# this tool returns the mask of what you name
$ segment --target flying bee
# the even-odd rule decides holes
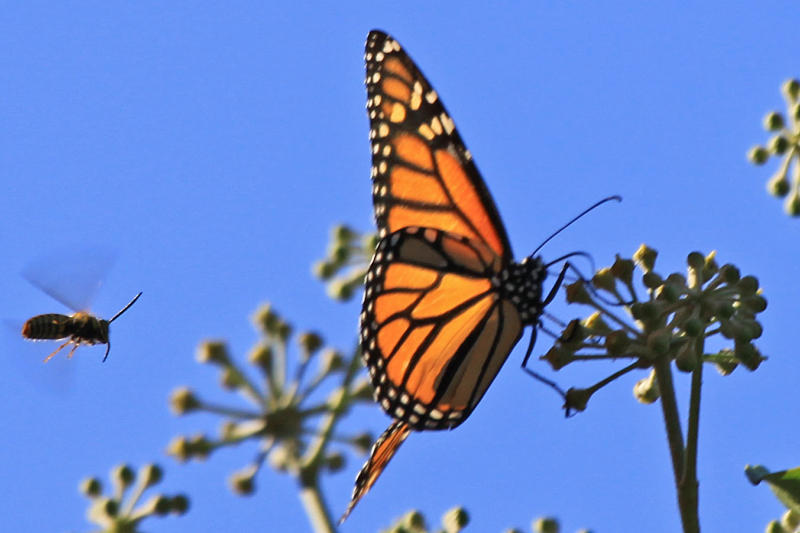
[[[71,315],[52,313],[35,316],[26,321],[22,328],[22,337],[29,340],[66,340],[43,361],[47,362],[68,345],[73,345],[68,355],[70,359],[80,345],[106,344],[107,347],[103,361],[107,359],[110,350],[109,325],[131,307],[143,293],[140,292],[126,305],[109,320],[98,318],[87,311],[115,259],[115,252],[102,247],[73,246],[34,260],[23,270],[22,275],[33,285],[74,311]]]
[[[109,320],[100,319],[84,311],[79,311],[71,315],[56,314],[54,313],[38,315],[26,321],[22,329],[22,337],[31,340],[55,340],[68,339],[44,359],[45,364],[48,361],[69,344],[74,344],[67,356],[69,359],[81,344],[87,345],[106,344],[107,348],[103,359],[105,363],[110,351],[109,325],[133,305],[143,293],[139,292],[134,298]]]

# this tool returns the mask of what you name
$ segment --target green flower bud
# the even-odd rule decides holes
[[[89,498],[96,498],[102,494],[102,484],[99,479],[92,477],[91,478],[87,478],[82,481],[79,486],[79,491]]]
[[[688,254],[687,259],[687,264],[690,268],[695,269],[702,269],[705,264],[705,257],[699,252],[695,251]]]
[[[162,495],[156,495],[149,500],[146,506],[150,508],[155,515],[162,516],[169,514],[172,510],[172,499]]]
[[[768,131],[778,131],[782,129],[785,124],[784,119],[781,113],[774,111],[772,111],[765,116],[763,123],[764,129]]]
[[[234,390],[244,386],[244,380],[239,371],[232,367],[224,367],[220,374],[220,386],[227,390]]]
[[[249,466],[232,474],[229,479],[229,483],[232,491],[239,496],[248,496],[254,493],[255,489],[254,477],[256,473],[256,469],[252,466]]]
[[[728,319],[732,317],[735,311],[733,305],[729,302],[719,302],[716,308],[716,316],[721,319]]]
[[[795,102],[800,94],[800,82],[796,79],[789,79],[784,82],[781,89],[786,99],[790,102]]]
[[[747,298],[742,299],[742,303],[748,309],[754,313],[759,313],[764,311],[767,306],[767,302],[765,298],[757,294]]]
[[[729,264],[725,264],[720,270],[720,274],[724,281],[729,284],[735,284],[740,280],[741,276],[740,271],[735,265]]]
[[[145,487],[150,487],[159,483],[163,477],[163,471],[160,466],[153,464],[148,464],[141,467],[139,474]]]
[[[630,308],[633,318],[645,323],[651,322],[659,317],[662,307],[661,305],[654,301],[647,301],[645,302],[639,302],[632,304]]]
[[[614,291],[616,283],[613,274],[609,268],[600,268],[594,275],[591,281],[594,287],[610,292]]]
[[[259,343],[252,349],[248,355],[248,361],[249,363],[259,367],[265,374],[270,374],[272,371],[273,355],[273,350],[271,346]]]
[[[260,306],[256,311],[252,317],[253,322],[263,333],[270,334],[274,333],[277,325],[281,318],[275,313],[270,304],[267,303]]]
[[[566,325],[558,339],[561,344],[571,344],[580,343],[589,336],[589,332],[581,325],[581,321],[577,319],[573,319]]]
[[[687,372],[691,372],[696,368],[698,361],[696,350],[693,342],[686,342],[679,350],[675,358],[675,365],[680,371]]]
[[[426,531],[427,527],[425,523],[425,519],[423,515],[418,511],[414,510],[409,512],[401,518],[401,524],[411,532],[422,531]]]
[[[731,358],[729,360],[725,360],[718,357],[715,361],[715,366],[717,370],[722,376],[726,376],[731,374],[735,369],[739,365],[734,358],[733,350],[728,349],[724,349],[718,353],[719,356],[725,356],[725,359]]]
[[[320,260],[315,263],[312,269],[312,272],[314,276],[322,280],[328,280],[332,278],[335,274],[337,270],[337,265],[331,263],[326,260]]]
[[[299,334],[298,339],[299,344],[307,353],[312,354],[318,350],[323,345],[323,341],[320,335],[314,332],[306,332]]]
[[[574,360],[574,351],[563,347],[559,347],[553,346],[541,359],[549,363],[554,370],[559,370]]]
[[[657,289],[655,294],[657,299],[669,303],[673,303],[677,302],[680,298],[682,292],[676,285],[667,283],[668,284],[663,284]]]
[[[765,533],[791,533],[790,531],[788,532],[780,525],[778,521],[772,520],[767,525],[765,529]]]
[[[89,509],[88,514],[90,521],[101,524],[107,524],[115,519],[119,511],[119,502],[113,499],[106,497],[102,497],[96,499]]]
[[[658,400],[660,396],[660,392],[657,380],[653,371],[652,370],[649,376],[638,381],[635,385],[633,391],[634,396],[640,403],[647,404],[651,404]]]
[[[168,445],[166,453],[174,457],[181,462],[187,462],[191,457],[191,448],[187,440],[184,436],[177,436]]]
[[[657,288],[663,284],[663,278],[658,274],[652,271],[648,271],[643,275],[642,280],[643,283],[647,288],[652,290]]]
[[[337,225],[332,229],[331,236],[332,240],[342,243],[348,243],[353,240],[356,236],[356,232],[352,230],[352,229],[345,225]]]
[[[647,336],[647,346],[654,354],[661,355],[665,354],[669,350],[672,338],[672,333],[666,328],[654,331]]]
[[[613,356],[619,356],[624,354],[632,342],[625,331],[620,329],[612,332],[607,335],[605,339],[605,346],[608,353]]]
[[[573,410],[580,412],[584,411],[593,393],[590,389],[571,388],[567,390],[564,407],[568,413]]]
[[[352,298],[354,291],[353,287],[351,285],[340,280],[336,280],[328,285],[328,293],[331,298],[342,301]]]
[[[352,254],[352,250],[347,243],[337,243],[329,248],[328,255],[333,265],[340,266],[345,264],[350,258]]]
[[[371,434],[366,432],[355,436],[350,441],[354,448],[356,452],[363,455],[369,452],[371,448],[373,442],[373,438]]]
[[[750,297],[755,295],[759,288],[759,284],[757,278],[753,276],[749,275],[741,278],[737,284],[738,289],[742,298]]]
[[[578,303],[587,304],[591,302],[591,296],[585,288],[584,282],[580,279],[565,286],[567,303]]]
[[[782,155],[789,149],[790,145],[789,140],[785,137],[781,135],[775,135],[770,141],[768,145],[768,150],[773,153],[777,155]]]
[[[737,359],[747,368],[752,371],[756,370],[760,364],[764,359],[754,345],[749,342],[736,342],[734,350]]]
[[[325,466],[331,473],[341,471],[344,467],[346,463],[344,457],[341,453],[337,452],[331,452],[324,458]]]
[[[800,215],[800,195],[796,189],[786,199],[784,205],[784,209],[787,214],[794,217]]]
[[[230,359],[225,343],[218,341],[207,341],[200,344],[196,353],[196,360],[200,363],[204,364],[209,363],[220,365],[226,365],[230,363]]]
[[[285,446],[279,445],[273,448],[268,457],[268,462],[275,470],[282,471],[287,471],[291,463],[291,455]]]
[[[638,266],[645,272],[649,272],[653,269],[657,255],[657,251],[642,243],[633,255],[633,259]]]
[[[213,448],[212,444],[208,441],[204,435],[199,434],[192,437],[188,442],[192,455],[201,460],[207,458]]]
[[[122,464],[112,468],[111,477],[114,484],[121,492],[128,488],[135,480],[136,476],[132,468],[126,464]]]
[[[789,509],[782,515],[781,520],[781,525],[788,531],[796,531],[800,530],[800,515]]]
[[[187,387],[179,387],[173,391],[169,401],[171,411],[176,415],[180,416],[195,410],[200,407],[200,402],[191,390]]]
[[[446,533],[455,533],[460,531],[468,525],[469,521],[469,516],[467,512],[464,508],[459,506],[449,510],[442,516],[442,524],[443,528]]]
[[[756,146],[751,148],[747,156],[750,161],[755,164],[759,165],[763,165],[767,161],[769,157],[769,153],[764,147],[760,146]]]
[[[178,515],[182,515],[187,512],[190,504],[189,499],[186,495],[180,494],[172,497],[171,501],[172,507],[172,512]]]
[[[632,283],[632,275],[634,267],[634,262],[629,259],[622,259],[617,254],[615,261],[610,268],[611,273],[618,279],[624,283],[628,284]]]
[[[790,112],[795,121],[800,121],[800,102],[799,102],[792,105]]]
[[[532,525],[532,530],[536,533],[559,533],[560,529],[558,521],[554,518],[547,517],[543,517],[535,520]]]
[[[704,329],[704,325],[703,321],[698,318],[691,318],[686,321],[683,328],[686,333],[689,337],[697,337],[702,333]]]
[[[583,339],[587,338],[591,334],[595,335],[600,334],[608,333],[612,331],[612,329],[603,318],[601,312],[598,311],[594,312],[585,319],[582,322],[583,327],[590,331],[583,331]]]

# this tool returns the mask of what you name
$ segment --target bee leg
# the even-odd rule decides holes
[[[71,339],[64,343],[60,346],[58,348],[45,358],[43,362],[46,363],[60,351],[69,344],[69,343],[73,341]]]
[[[80,344],[77,342],[75,342],[73,347],[68,354],[68,359],[71,359],[74,353],[79,346]]]

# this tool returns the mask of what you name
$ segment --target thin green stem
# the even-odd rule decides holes
[[[672,376],[669,358],[661,356],[655,361],[654,370],[658,383],[661,396],[661,404],[673,467],[676,489],[679,489],[680,481],[683,473],[684,455],[683,438]]]
[[[318,481],[307,485],[301,481],[302,485],[300,495],[300,499],[304,507],[312,527],[312,530],[316,533],[332,533],[336,531],[335,526],[331,519],[331,515],[325,503],[319,488]]]
[[[699,431],[699,426],[703,363],[698,363],[692,374],[687,432],[686,450],[684,468],[678,488],[678,495],[681,514],[684,519],[684,530],[688,532],[699,532],[698,497],[697,458]],[[703,353],[704,347],[703,336],[697,339],[696,353]]]

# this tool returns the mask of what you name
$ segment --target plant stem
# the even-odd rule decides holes
[[[665,357],[660,357],[655,361],[654,368],[661,395],[661,403],[672,461],[679,509],[684,533],[700,533],[697,509],[696,450],[697,443],[698,416],[689,419],[689,432],[686,439],[694,439],[688,444],[694,447],[691,457],[684,448],[682,432],[669,359]],[[700,385],[702,378],[702,364],[698,364],[699,369],[695,369],[692,382],[692,392],[690,409],[697,409],[695,416],[699,414]]]
[[[702,361],[698,361],[697,367],[693,370],[691,384],[686,447],[684,468],[678,486],[678,497],[681,514],[684,519],[684,531],[699,532],[698,500],[697,459],[700,407],[703,365]],[[703,353],[704,347],[703,336],[697,339],[697,353]]]
[[[683,473],[684,450],[683,445],[683,437],[669,360],[663,356],[655,360],[654,369],[660,392],[662,409],[672,461],[675,480],[677,488]]]
[[[314,533],[332,533],[336,531],[335,527],[330,518],[330,514],[324,502],[320,492],[318,482],[306,484],[301,479],[302,488],[301,486],[300,498],[310,522]]]

